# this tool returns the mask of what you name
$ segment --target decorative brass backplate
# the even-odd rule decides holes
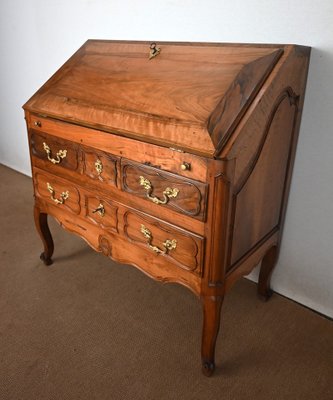
[[[96,213],[100,216],[103,217],[105,214],[105,209],[103,204],[101,202],[98,207],[92,211],[92,213]]]
[[[47,182],[47,188],[51,195],[50,198],[57,204],[64,204],[65,200],[67,200],[69,197],[69,191],[62,192],[60,195],[60,199],[55,198],[55,191],[49,182]]]
[[[170,251],[177,248],[177,240],[175,239],[168,239],[163,243],[164,249],[160,249],[160,248],[152,244],[153,238],[151,231],[142,224],[141,225],[141,232],[146,239],[147,239],[147,243],[148,247],[156,253],[159,254],[167,254],[169,250]]]
[[[144,187],[147,192],[145,196],[156,204],[160,204],[163,205],[167,204],[170,198],[176,198],[178,194],[180,189],[167,187],[163,192],[163,200],[161,200],[156,196],[152,196],[153,188],[153,187],[150,181],[146,178],[140,175],[139,179],[140,185]]]
[[[59,164],[63,158],[65,158],[67,154],[67,150],[59,150],[56,154],[56,158],[52,158],[51,155],[51,150],[49,146],[44,142],[43,143],[43,147],[47,155],[48,160],[52,163],[55,164]]]
[[[95,168],[98,176],[100,176],[103,170],[103,165],[101,161],[102,160],[97,159],[95,163]]]

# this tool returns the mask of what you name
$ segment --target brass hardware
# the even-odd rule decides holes
[[[94,210],[93,209],[92,213],[96,213],[100,216],[103,217],[105,214],[105,209],[102,203],[100,203],[98,207]]]
[[[41,127],[42,125],[43,124],[39,121],[35,121],[34,124],[36,127]]]
[[[151,43],[150,45],[150,49],[149,60],[150,60],[160,54],[161,50],[160,48],[156,47],[157,46],[156,43]]]
[[[163,192],[163,196],[164,196],[163,200],[161,200],[157,197],[156,196],[152,196],[153,188],[151,182],[146,178],[140,175],[139,179],[140,185],[144,187],[144,188],[147,192],[145,196],[156,204],[160,204],[163,205],[167,204],[170,198],[176,198],[178,194],[180,189],[167,187]]]
[[[186,170],[190,170],[191,168],[191,164],[186,162],[183,162],[181,165],[181,170],[186,171]]]
[[[56,154],[56,158],[52,158],[51,155],[51,150],[49,146],[44,142],[43,143],[43,147],[47,155],[48,160],[52,163],[55,164],[56,164],[60,163],[62,159],[66,157],[67,153],[67,150],[59,150]]]
[[[142,224],[141,225],[141,232],[143,235],[147,240],[147,244],[149,248],[153,251],[158,254],[166,254],[170,251],[177,248],[177,240],[175,239],[171,239],[173,240],[168,239],[163,243],[164,249],[160,249],[160,248],[152,244],[153,239],[151,231]]]
[[[48,190],[51,194],[51,199],[57,204],[64,204],[65,200],[67,200],[69,197],[69,191],[63,192],[60,195],[60,199],[55,198],[55,192],[53,188],[50,184],[51,183],[47,182],[47,188]]]
[[[97,159],[95,163],[95,168],[97,172],[97,175],[100,176],[103,170],[103,165],[101,161],[102,160]]]

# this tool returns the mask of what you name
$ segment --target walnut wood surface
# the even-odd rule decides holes
[[[273,47],[213,46],[206,46],[202,44],[186,46],[161,42],[159,45],[162,49],[160,55],[149,61],[149,43],[87,42],[68,64],[71,68],[65,66],[33,97],[26,103],[25,108],[38,113],[88,126],[98,126],[106,130],[115,130],[127,136],[144,138],[144,140],[173,145],[177,147],[210,155],[216,153],[216,146],[220,141],[216,136],[224,136],[225,132],[214,129],[213,141],[207,130],[207,123],[211,114],[231,87],[238,85],[237,76],[244,66],[258,59],[258,73],[246,76],[251,79],[251,86],[258,86],[267,74],[266,55],[274,54],[267,62],[270,66],[276,59],[277,50]],[[228,121],[233,120],[237,114],[243,110],[243,105],[237,110],[239,100],[233,103],[227,94],[227,102],[222,101],[221,108],[227,107]],[[261,67],[262,62],[266,67],[262,71]],[[218,110],[214,115],[216,121]],[[128,95],[135,92],[135,96]]]
[[[143,164],[152,165],[171,172],[194,179],[205,182],[207,173],[207,159],[188,153],[139,141],[104,132],[100,130],[79,126],[32,114],[26,112],[26,119],[29,130],[34,129],[47,133],[58,138],[63,138],[79,144],[84,145],[110,153],[115,156],[124,157]],[[181,166],[183,162],[190,164],[190,170],[182,170]],[[36,121],[40,123],[42,127],[36,128],[35,126]]]
[[[265,302],[269,299],[273,293],[270,287],[270,280],[272,273],[277,261],[278,251],[277,246],[272,246],[266,253],[262,261],[261,265],[259,278],[258,283],[258,294]]]
[[[110,201],[106,199],[102,196],[93,196],[85,193],[84,198],[84,205],[85,215],[89,220],[105,229],[105,230],[115,232],[113,233],[118,233],[118,204],[114,202]],[[103,206],[103,215],[97,212],[101,205]]]
[[[258,92],[261,86],[275,65],[282,54],[284,50],[280,49],[255,60],[247,64],[242,68],[213,112],[210,116],[208,122],[208,129],[216,150],[215,155],[219,154],[223,145],[228,139],[239,121],[255,96]]]
[[[43,261],[45,265],[51,265],[53,261],[51,258],[53,254],[54,249],[54,245],[51,233],[48,226],[47,217],[48,217],[47,213],[41,211],[39,207],[35,203],[34,210],[34,218],[36,229],[43,243],[44,249],[40,256],[41,260]]]
[[[47,224],[47,215],[52,215],[65,229],[82,237],[96,250],[118,262],[133,265],[156,280],[164,282],[177,282],[187,287],[201,299],[203,310],[203,324],[201,353],[203,374],[210,376],[215,368],[215,346],[219,329],[221,306],[225,295],[239,278],[251,272],[261,262],[258,293],[264,299],[271,297],[270,280],[279,251],[303,105],[310,52],[310,48],[291,45],[257,45],[178,43],[160,42],[161,54],[148,61],[149,42],[89,41],[24,105],[27,123],[35,194],[35,224],[44,245],[43,262],[52,263],[53,243]],[[166,187],[177,188],[180,192],[164,205],[156,204],[147,199],[147,191],[140,183],[140,175],[150,180],[154,195],[161,198]],[[46,140],[54,154],[66,147],[67,155],[58,165],[48,161],[43,145]],[[56,204],[46,184],[52,184],[55,199],[68,190],[69,196],[62,204]],[[177,246],[169,251],[158,251],[167,239],[176,240]],[[151,232],[151,241],[142,233],[142,225]],[[104,166],[101,173],[96,168],[97,160]],[[102,205],[104,213],[97,212]]]
[[[203,220],[205,217],[207,191],[207,185],[187,179],[181,178],[172,174],[160,171],[160,169],[140,165],[128,160],[122,160],[121,165],[121,188],[127,192],[140,197],[150,202],[153,202],[147,196],[147,191],[140,183],[140,176],[148,179],[151,183],[153,191],[151,195],[163,200],[163,191],[168,187],[179,191],[176,197],[171,197],[167,203],[160,207],[172,208],[183,214]]]
[[[126,211],[124,215],[124,232],[126,237],[132,242],[140,246],[147,247],[147,240],[142,234],[140,230],[141,225],[143,225],[151,231],[153,239],[152,244],[162,249],[163,249],[163,243],[167,239],[175,239],[177,242],[177,247],[169,252],[165,255],[157,255],[159,256],[167,258],[168,262],[172,262],[186,270],[194,272],[201,276],[202,268],[203,242],[203,238],[197,236],[183,230],[176,229],[175,227],[161,223],[148,217],[141,215],[132,211]]]
[[[61,198],[61,194],[68,191],[68,198],[64,200],[62,207],[69,210],[78,215],[81,211],[80,198],[80,194],[76,186],[72,183],[51,175],[41,172],[37,172],[34,176],[36,195],[48,200],[54,202],[51,197],[52,194],[49,192],[47,184],[50,184],[54,190],[53,198],[60,200]]]
[[[117,164],[119,161],[119,159],[104,152],[98,151],[94,151],[85,147],[81,147],[81,152],[83,163],[82,167],[84,174],[91,178],[107,184],[117,186]],[[100,163],[102,169],[99,173],[96,167],[96,162]]]
[[[296,101],[293,93],[287,91],[282,93],[274,105],[271,115],[268,119],[258,156],[254,161],[242,186],[234,197],[234,208],[235,212],[234,223],[234,233],[235,239],[232,251],[230,265],[234,264],[248,249],[253,247],[259,240],[279,225],[282,202],[288,164],[290,146],[294,133],[294,123],[297,110]],[[247,226],[246,231],[243,226]]]
[[[31,135],[31,150],[33,155],[45,161],[46,168],[54,166],[62,168],[66,168],[74,171],[78,170],[79,166],[79,160],[78,147],[70,141],[61,139],[45,134],[41,134],[40,132],[36,132],[32,130]],[[48,158],[47,153],[44,148],[44,143],[49,146],[51,151],[50,158],[53,159],[57,159],[56,154],[60,151],[67,151],[65,158],[59,158],[60,162],[57,164],[53,164]]]
[[[187,287],[197,295],[200,287],[200,279],[198,275],[181,267],[167,258],[156,254],[147,247],[136,244],[126,238],[123,229],[125,220],[123,215],[129,210],[125,207],[119,207],[118,214],[119,226],[119,234],[115,234],[112,230],[106,230],[97,224],[93,224],[90,220],[82,215],[74,215],[66,209],[41,198],[37,198],[36,203],[41,211],[46,214],[51,215],[58,221],[63,228],[83,238],[91,247],[118,262],[132,265],[151,277],[164,283],[171,282],[177,282]]]

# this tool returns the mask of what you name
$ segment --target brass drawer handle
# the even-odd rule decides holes
[[[103,170],[103,165],[101,161],[102,160],[97,159],[95,163],[95,168],[98,176],[100,176]]]
[[[170,198],[176,198],[178,194],[180,189],[167,187],[163,192],[163,196],[164,196],[163,200],[161,200],[157,197],[156,196],[152,196],[153,188],[151,182],[146,178],[140,175],[139,179],[140,185],[144,187],[147,192],[145,196],[156,204],[160,204],[163,205],[167,204]]]
[[[100,216],[103,217],[105,214],[105,209],[102,203],[100,203],[98,207],[92,211],[92,213],[96,213]]]
[[[64,204],[65,200],[67,200],[69,197],[69,191],[63,192],[60,195],[60,199],[55,198],[55,191],[49,182],[47,182],[47,188],[48,190],[51,194],[50,198],[57,204]]]
[[[55,164],[59,164],[63,158],[65,158],[67,154],[67,150],[59,150],[56,154],[56,158],[52,158],[51,155],[51,150],[49,146],[44,142],[43,143],[43,147],[47,155],[48,160],[52,163]]]
[[[147,244],[149,248],[153,251],[158,254],[167,254],[169,250],[170,251],[177,248],[177,240],[175,239],[168,239],[163,243],[164,249],[160,249],[160,248],[152,244],[153,239],[151,231],[142,224],[141,227],[141,232],[143,235],[147,240]]]

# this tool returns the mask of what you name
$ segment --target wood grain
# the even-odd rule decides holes
[[[308,47],[289,45],[269,45],[159,42],[160,54],[149,61],[149,42],[89,40],[25,105],[35,198],[35,223],[44,248],[41,258],[46,265],[52,263],[53,243],[46,216],[51,215],[67,230],[83,238],[91,247],[118,262],[133,265],[152,278],[164,282],[177,282],[187,287],[202,300],[203,320],[201,352],[203,374],[210,376],[215,368],[215,346],[220,324],[221,307],[225,295],[239,279],[261,263],[258,293],[265,300],[271,296],[270,280],[279,252],[304,99],[310,52]],[[156,204],[147,198],[147,188],[140,183],[141,176],[150,181],[149,197],[161,199],[167,187],[178,190],[177,195],[167,199],[164,204]],[[60,150],[67,150],[66,157],[53,164],[47,157],[44,142],[50,146],[49,158],[54,158]],[[57,201],[68,190],[68,197],[61,202]]]
[[[267,77],[283,53],[282,48],[253,61],[247,64],[242,68],[209,118],[208,123],[208,129],[216,150],[215,155],[219,154],[223,146],[231,135],[233,131],[244,114]]]
[[[195,273],[200,276],[202,271],[203,242],[203,238],[192,234],[188,232],[182,231],[173,226],[162,223],[145,216],[139,214],[132,211],[126,211],[123,215],[124,223],[123,227],[125,236],[132,242],[142,247],[147,248],[147,240],[143,235],[140,229],[142,225],[151,231],[153,239],[152,244],[164,250],[163,243],[168,239],[177,241],[177,247],[166,254],[156,254],[156,257],[166,257],[166,262],[174,263],[184,269]]]
[[[44,161],[45,168],[56,171],[60,168],[66,168],[72,171],[77,171],[79,168],[79,161],[78,146],[72,142],[51,136],[46,134],[42,134],[39,132],[32,131],[30,141],[31,139],[31,147],[32,155],[39,158]],[[60,162],[56,164],[48,159],[48,155],[44,147],[44,142],[50,149],[51,153],[49,154],[49,158]],[[66,156],[63,158],[57,157],[60,151],[66,151]]]
[[[194,179],[205,182],[207,173],[207,163],[206,159],[186,152],[176,150],[174,147],[168,148],[154,145],[136,140],[130,139],[96,129],[92,129],[47,118],[28,113],[26,115],[28,127],[31,129],[37,129],[42,133],[46,132],[50,135],[60,138],[68,139],[74,143],[85,145],[95,149],[103,151],[119,157],[124,157],[143,164],[147,164],[158,165],[161,169],[176,173]],[[186,162],[191,165],[190,170],[184,172],[181,168],[182,162]],[[41,122],[41,128],[35,128],[35,122]]]
[[[163,172],[159,169],[140,165],[128,160],[123,159],[121,165],[121,188],[127,192],[140,197],[152,203],[152,199],[147,198],[147,190],[141,185],[140,180],[141,176],[146,179],[151,183],[152,189],[151,197],[156,197],[160,200],[164,198],[163,191],[168,188],[179,190],[176,197],[170,197],[169,201],[164,205],[159,207],[172,208],[181,213],[201,220],[205,220],[205,214],[207,191],[207,185],[187,179],[181,178],[169,173]]]
[[[277,49],[265,47],[232,47],[196,45],[181,47],[166,43],[160,43],[163,49],[158,57],[149,61],[149,44],[105,42],[101,44],[104,51],[96,51],[97,43],[94,50],[87,44],[75,59],[70,61],[70,72],[62,70],[49,81],[47,86],[25,104],[24,108],[38,113],[88,126],[98,126],[107,131],[113,130],[126,136],[144,138],[149,142],[168,144],[184,149],[212,155],[216,152],[216,140],[212,141],[207,130],[207,123],[212,112],[233,83],[243,66],[266,56]],[[135,97],[128,94],[135,93]]]

